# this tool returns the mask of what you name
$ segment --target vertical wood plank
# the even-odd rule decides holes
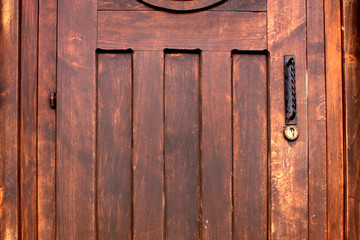
[[[138,51],[134,53],[134,148],[134,164],[133,168],[134,180],[134,239],[163,239],[164,237],[164,168],[164,125],[163,121],[164,117],[163,92],[163,73],[164,60],[162,51]]]
[[[19,60],[18,56],[19,50],[19,0],[3,0],[0,5],[0,89],[0,157],[0,240],[12,239],[16,240],[20,238],[18,235],[19,212],[18,205],[18,185],[18,141],[18,116],[19,98],[18,94],[19,68],[18,64]]]
[[[71,0],[59,0],[58,5],[58,66],[57,73],[58,77],[57,125],[57,199],[57,239],[86,239],[90,240],[96,238],[95,219],[95,163],[96,89],[95,69],[96,29],[96,0],[79,0],[75,2]]]
[[[55,196],[55,130],[55,110],[50,108],[49,101],[50,92],[56,92],[56,66],[57,14],[57,0],[48,0],[44,1],[39,1],[39,31],[38,72],[38,146],[38,225],[38,238],[42,240],[49,239],[55,239]]]
[[[37,57],[38,51],[38,0],[33,1],[22,1],[21,42],[21,59],[20,102],[20,153],[20,193],[21,217],[20,221],[21,231],[21,239],[37,240],[37,234],[38,230],[37,225],[37,87],[38,61]]]
[[[267,189],[268,174],[267,145],[267,72],[266,55],[256,54],[233,54],[233,147],[234,151],[233,155],[234,217],[234,235],[235,239],[266,239],[267,235],[267,202],[268,198]]]
[[[360,2],[357,0],[343,0],[343,25],[345,29],[343,37],[344,37],[343,47],[344,51],[344,76],[345,92],[346,140],[346,157],[347,165],[346,178],[347,182],[346,201],[346,239],[360,239],[360,102],[360,98],[359,94],[360,90],[360,66],[359,62],[360,58],[360,20],[359,16],[360,10]]]
[[[342,104],[343,98],[342,66],[340,63],[342,62],[341,23],[341,9],[340,2],[336,0],[324,1],[325,27],[325,41],[326,63],[326,71],[327,127],[327,191],[328,195],[327,210],[328,239],[344,239],[344,214],[345,208],[344,197],[344,173],[343,124],[343,108]]]
[[[326,113],[325,90],[326,86],[325,81],[325,61],[324,28],[324,11],[323,0],[311,0],[307,2],[307,40],[308,92],[308,125],[309,139],[308,143],[309,149],[309,239],[318,239],[316,240],[326,239],[327,226],[326,215],[326,160]]]
[[[305,1],[297,0],[290,2],[283,0],[267,1],[268,19],[268,49],[270,53],[269,69],[270,109],[270,125],[271,143],[270,164],[271,174],[270,178],[271,190],[270,206],[271,220],[270,239],[308,239],[308,166],[306,101],[307,97],[306,80],[306,34],[305,29],[306,15],[306,11]],[[285,124],[284,107],[284,55],[296,55],[296,70],[298,126],[300,135],[296,142],[290,143],[286,141],[283,135],[283,128]]]
[[[131,112],[132,96],[132,53],[98,54],[98,112],[97,135],[97,158],[98,176],[97,185],[98,233],[99,239],[109,240],[114,239],[131,239],[132,181],[132,118]]]
[[[166,136],[165,164],[166,198],[166,239],[199,239],[199,193],[200,179],[199,175],[200,169],[200,139],[199,135],[200,113],[199,90],[200,84],[199,77],[199,55],[191,53],[169,53],[165,55],[165,98],[166,102],[165,106]]]
[[[225,52],[217,53],[215,52],[203,52],[201,57],[202,61],[201,65],[202,73],[202,162],[203,166],[202,175],[202,233],[204,239],[232,239],[232,149],[231,88],[231,52]]]

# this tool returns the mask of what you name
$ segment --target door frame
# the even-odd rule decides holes
[[[0,239],[20,239],[26,236],[30,239],[45,236],[56,236],[55,201],[55,177],[55,111],[49,107],[49,93],[55,91],[56,85],[57,0],[39,1],[3,0],[0,11],[1,26],[0,33],[0,71],[1,89],[0,120],[1,124],[0,133],[1,150],[0,155]],[[352,233],[348,210],[359,206],[349,205],[348,196],[355,196],[350,191],[352,187],[347,187],[352,177],[346,166],[359,158],[359,152],[348,146],[348,137],[353,136],[352,141],[360,142],[360,135],[352,136],[352,132],[356,131],[353,124],[360,111],[351,95],[349,86],[358,76],[358,72],[350,74],[348,69],[354,68],[346,54],[351,54],[356,60],[360,58],[351,47],[352,31],[357,28],[351,28],[356,22],[350,10],[358,5],[358,1],[345,0],[341,3],[337,1],[308,0],[306,8],[307,36],[307,85],[308,97],[307,101],[308,131],[308,161],[309,204],[308,214],[309,218],[308,239],[343,239]],[[341,26],[346,26],[343,35]]]

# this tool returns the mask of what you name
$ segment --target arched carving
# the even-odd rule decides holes
[[[166,10],[177,11],[190,11],[199,10],[205,8],[211,7],[222,2],[224,2],[227,0],[137,0],[148,5]]]

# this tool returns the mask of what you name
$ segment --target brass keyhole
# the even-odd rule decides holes
[[[297,128],[295,127],[297,126],[287,126],[284,130],[284,134],[285,138],[289,141],[295,141],[298,137],[299,136],[299,132]]]

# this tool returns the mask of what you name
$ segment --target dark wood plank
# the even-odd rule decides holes
[[[199,174],[200,170],[200,131],[199,127],[200,122],[199,81],[199,55],[195,53],[170,53],[165,55],[165,98],[166,102],[165,106],[166,126],[165,175],[166,187],[165,191],[166,211],[166,239],[198,239],[199,235],[199,194],[200,178]]]
[[[344,239],[344,214],[345,208],[344,197],[344,168],[343,127],[343,105],[341,104],[343,100],[343,94],[342,65],[340,64],[342,60],[341,39],[341,11],[340,2],[335,0],[324,1],[325,27],[325,41],[326,63],[326,93],[327,125],[327,194],[327,223],[328,239]]]
[[[20,103],[21,108],[20,113],[20,164],[20,196],[21,214],[20,212],[21,239],[25,239],[34,240],[38,238],[37,231],[37,158],[37,75],[38,73],[37,68],[38,32],[38,0],[33,1],[22,1],[21,24],[21,36],[27,36],[21,38],[21,56]]]
[[[234,216],[234,239],[266,239],[267,235],[267,208],[268,196],[267,191],[268,171],[267,148],[268,144],[267,131],[267,67],[265,54],[234,54],[233,57],[233,156]]]
[[[96,81],[95,77],[96,69],[95,55],[96,43],[96,0],[80,0],[75,2],[71,0],[61,0],[58,5],[58,62],[57,69],[58,81],[57,86],[58,90],[57,113],[57,144],[56,148],[57,172],[57,238],[62,239],[86,239],[90,240],[96,238],[95,207],[95,173],[96,101]]]
[[[266,11],[266,0],[228,0],[219,5],[207,10],[214,11]],[[132,0],[98,0],[98,10],[151,10],[155,11],[158,9],[153,8],[141,3],[140,1]]]
[[[104,49],[125,49],[130,48],[136,50],[163,50],[164,48],[183,49],[196,49],[220,51],[230,51],[234,49],[255,50],[262,50],[266,48],[266,13],[259,12],[255,13],[244,12],[240,13],[236,12],[201,12],[194,14],[179,14],[162,12],[146,11],[103,11],[98,13],[98,47]]]
[[[56,45],[57,35],[56,31],[57,27],[57,0],[39,1],[39,31],[38,72],[38,146],[38,204],[38,234],[39,239],[55,239],[55,221],[56,217],[55,214],[56,210],[55,201],[55,137],[55,110],[50,108],[49,101],[49,95],[56,90]]]
[[[202,146],[202,234],[204,239],[232,239],[232,154],[232,147],[231,92],[231,53],[227,52],[221,53],[203,52],[201,57],[202,61],[201,65],[202,73]]]
[[[19,78],[19,53],[19,0],[2,0],[0,10],[0,20],[1,24],[0,31],[0,106],[0,163],[0,240],[12,239],[16,240],[21,238],[19,234],[19,208],[18,169],[18,116],[19,98],[18,94],[19,84],[18,86]]]
[[[326,105],[325,98],[326,100],[325,68],[324,23],[323,4],[323,0],[311,0],[307,2],[307,42],[308,80],[308,127],[309,137],[308,141],[309,151],[309,239],[325,240],[327,231],[326,210],[326,156]]]
[[[134,53],[134,161],[134,233],[134,239],[164,239],[164,196],[163,192],[164,188],[164,125],[163,121],[164,117],[163,92],[163,72],[164,60],[162,51],[138,51]]]
[[[97,145],[97,169],[98,167],[97,193],[98,235],[99,239],[131,239],[132,195],[132,118],[131,110],[132,100],[132,53],[115,53],[111,54],[98,54],[98,88]]]
[[[270,167],[271,171],[270,176],[271,191],[270,204],[270,219],[271,221],[269,230],[271,239],[308,239],[308,152],[307,141],[306,74],[306,31],[305,27],[306,13],[306,8],[305,1],[299,0],[292,1],[290,5],[287,0],[278,0],[276,1],[267,1],[268,19],[268,47],[270,54],[269,62],[270,116],[270,120],[271,124],[270,128],[271,140]],[[284,55],[296,55],[296,68],[298,127],[300,135],[296,142],[290,143],[283,137],[283,128],[285,123],[284,102]]]
[[[344,51],[344,68],[345,90],[345,98],[346,104],[345,108],[346,120],[346,145],[347,177],[346,210],[346,235],[347,239],[360,239],[360,155],[360,98],[359,94],[360,88],[360,71],[359,67],[360,53],[360,25],[359,27],[360,21],[359,15],[360,11],[360,2],[357,0],[345,0],[343,3],[343,26],[345,27],[344,38],[344,43],[343,47]]]

